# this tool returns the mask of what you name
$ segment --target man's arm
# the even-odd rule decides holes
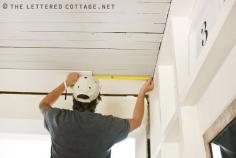
[[[142,87],[139,92],[137,100],[135,106],[133,114],[133,117],[127,121],[129,121],[130,128],[130,132],[135,129],[139,127],[141,125],[144,113],[144,102],[145,94],[153,89],[154,85],[153,80],[151,79],[149,79]]]
[[[39,107],[41,111],[43,114],[53,105],[63,92],[65,89],[64,83],[61,83],[59,86],[52,91],[46,96],[42,99],[39,105]],[[79,74],[74,72],[73,73],[69,73],[67,77],[66,81],[65,81],[67,86],[71,86],[71,85],[75,84],[79,77]]]

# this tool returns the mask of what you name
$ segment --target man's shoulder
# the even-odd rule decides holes
[[[129,121],[126,119],[111,115],[106,115],[98,113],[94,113],[93,116],[94,114],[94,118],[100,122],[107,123],[105,124],[109,123],[107,124],[113,123],[118,124],[123,123]]]
[[[50,107],[45,113],[45,117],[57,116],[60,115],[69,115],[73,113],[73,111],[71,110],[63,109],[54,107]]]
[[[53,113],[62,112],[65,110],[63,109],[62,109],[54,107],[50,107],[47,112],[49,113]]]
[[[106,115],[99,113],[92,113],[93,116],[96,117],[103,119],[110,119],[114,117],[113,115]]]

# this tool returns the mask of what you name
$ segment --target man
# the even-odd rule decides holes
[[[140,126],[144,115],[144,102],[145,94],[153,89],[154,85],[151,79],[146,82],[141,88],[138,95],[132,119],[123,119],[111,116],[105,116],[100,114],[94,113],[97,104],[99,103],[100,97],[98,80],[92,77],[85,76],[81,76],[77,73],[73,72],[67,75],[67,79],[40,101],[39,107],[44,116],[44,123],[51,136],[52,145],[51,146],[51,158],[110,158],[110,150],[113,145],[118,142],[121,141],[127,137],[128,133]],[[69,110],[55,108],[51,107],[67,87],[73,85],[74,90],[73,97],[73,111]]]

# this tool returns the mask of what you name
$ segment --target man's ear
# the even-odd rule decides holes
[[[73,101],[77,101],[76,100],[73,94],[72,93],[72,97]]]
[[[96,100],[97,100],[97,104],[101,103],[99,102],[103,100],[102,99],[100,93],[99,94]]]
[[[102,98],[100,93],[99,92],[98,99],[100,101],[102,101]]]

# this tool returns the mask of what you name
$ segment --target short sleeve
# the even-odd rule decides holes
[[[108,117],[108,121],[107,125],[108,131],[107,138],[110,140],[109,145],[112,146],[112,145],[121,141],[125,139],[126,138],[127,138],[129,131],[130,127],[127,119],[123,119],[111,116]]]
[[[57,127],[58,125],[58,119],[57,119],[60,113],[60,109],[56,108],[50,108],[45,112],[44,119],[44,126],[52,135],[54,127]]]

